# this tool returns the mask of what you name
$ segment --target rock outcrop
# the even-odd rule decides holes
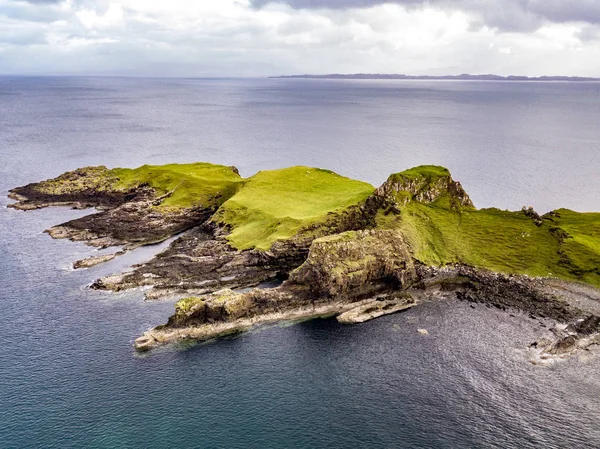
[[[302,263],[307,253],[303,248],[297,248],[291,243],[269,252],[252,251],[239,251],[230,246],[224,238],[216,235],[213,227],[208,225],[195,228],[174,240],[168,248],[149,261],[133,267],[132,271],[99,279],[91,287],[96,289],[118,291],[141,287],[152,287],[146,290],[146,297],[152,299],[174,295],[198,295],[212,292],[225,288],[246,288],[255,286],[270,279],[287,277],[288,272]]]
[[[408,288],[417,278],[410,254],[402,236],[392,231],[351,231],[334,236],[317,239],[312,243],[307,260],[280,287],[266,290],[256,289],[247,293],[236,293],[231,290],[223,290],[201,297],[186,298],[177,303],[176,312],[165,325],[148,332],[136,342],[136,348],[143,350],[164,343],[186,338],[211,338],[227,329],[231,330],[270,321],[275,317],[280,320],[325,314],[334,315],[353,310],[350,314],[341,319],[346,322],[360,322],[386,314],[397,312],[415,304],[414,299],[409,295],[402,295],[397,292]]]
[[[398,206],[403,206],[412,201],[428,204],[443,199],[448,199],[450,208],[474,208],[472,201],[460,183],[454,180],[448,170],[443,167],[435,166],[422,166],[391,175],[385,183],[375,191],[375,196],[382,199],[389,203],[394,203]]]
[[[220,205],[234,193],[241,179],[236,168],[204,164],[192,164],[180,166],[175,164],[167,168],[146,166],[135,169],[108,169],[104,166],[88,167],[65,173],[55,178],[13,189],[8,196],[18,201],[8,206],[16,209],[27,210],[51,206],[71,206],[77,209],[95,207],[102,211],[52,227],[46,231],[52,238],[79,241],[97,247],[124,246],[126,250],[163,241],[172,236],[202,224],[212,216]],[[111,260],[98,258],[74,265],[79,267]],[[216,187],[212,185],[210,176],[214,177]]]
[[[318,239],[313,241],[306,262],[291,274],[289,282],[308,285],[313,295],[331,297],[352,295],[356,296],[369,295],[375,290],[385,287],[402,290],[410,286],[416,279],[415,269],[410,252],[402,234],[392,230],[369,230],[365,231],[352,231]]]

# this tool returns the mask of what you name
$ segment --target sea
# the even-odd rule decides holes
[[[515,210],[528,205],[541,212],[563,207],[579,211],[600,211],[600,83],[364,80],[254,79],[163,79],[92,77],[0,77],[0,448],[596,448],[600,446],[600,349],[546,366],[532,365],[527,348],[550,324],[523,315],[439,298],[402,313],[354,326],[341,325],[331,318],[261,327],[237,337],[193,345],[167,347],[141,355],[135,353],[132,341],[146,330],[165,321],[173,310],[173,300],[145,302],[142,290],[114,293],[92,291],[88,286],[99,276],[120,272],[159,253],[165,244],[140,249],[92,269],[73,271],[71,262],[99,253],[84,244],[52,239],[42,231],[54,225],[92,212],[53,208],[25,212],[7,209],[9,188],[45,179],[82,166],[134,167],[144,164],[203,161],[237,166],[244,177],[261,170],[300,165],[324,167],[379,186],[392,173],[425,163],[447,166],[478,206]]]

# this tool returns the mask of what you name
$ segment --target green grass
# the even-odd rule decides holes
[[[278,170],[262,171],[247,179],[243,187],[235,195],[222,205],[213,218],[217,222],[229,225],[231,230],[228,239],[233,246],[239,249],[257,248],[263,250],[269,249],[275,241],[289,238],[297,234],[301,229],[325,219],[328,213],[340,211],[363,201],[374,192],[374,187],[366,183],[349,179],[328,170],[299,166]]]
[[[134,169],[120,168],[110,170],[109,174],[119,179],[115,188],[126,190],[147,183],[161,195],[173,192],[170,196],[161,202],[159,208],[217,207],[226,199],[232,196],[242,184],[243,179],[229,167],[207,163],[194,163],[190,164],[146,165]]]
[[[578,213],[565,209],[561,209],[556,212],[560,215],[548,224],[551,226],[555,226],[568,234],[564,239],[560,249],[561,259],[560,263],[582,278],[586,282],[600,286],[598,280],[600,277],[600,213]]]
[[[431,165],[424,165],[412,168],[399,173],[392,174],[389,180],[398,181],[403,179],[410,180],[415,180],[426,179],[432,181],[434,181],[439,178],[451,176],[449,171],[446,167]]]
[[[402,208],[399,216],[386,216],[381,212],[377,219],[379,228],[399,228],[406,236],[417,259],[426,264],[439,266],[451,263],[460,263],[510,274],[525,274],[533,276],[552,276],[581,281],[600,287],[600,214],[584,214],[563,210],[559,211],[560,217],[553,221],[545,220],[540,228],[521,212],[511,212],[492,209],[455,211],[444,207],[444,200],[429,205],[413,202]],[[561,229],[569,234],[570,238],[560,238],[557,229]]]

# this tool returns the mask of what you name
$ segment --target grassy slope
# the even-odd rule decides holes
[[[324,219],[328,213],[343,210],[364,200],[375,191],[371,185],[340,176],[330,171],[302,166],[297,166],[280,170],[262,171],[247,179],[243,187],[219,209],[213,220],[230,225],[231,233],[228,237],[231,244],[239,249],[257,248],[268,249],[276,240],[289,238],[297,233],[300,229]]]
[[[110,175],[120,179],[115,187],[125,190],[146,183],[155,189],[161,195],[170,192],[174,192],[160,204],[159,208],[186,208],[198,206],[207,207],[218,207],[227,198],[231,197],[242,184],[243,179],[229,167],[207,163],[194,163],[190,164],[171,164],[158,166],[152,165],[146,165],[133,169],[118,168],[109,171]]]
[[[494,209],[477,210],[469,208],[450,210],[448,198],[441,198],[430,205],[412,201],[400,208],[402,212],[397,216],[380,212],[377,218],[378,226],[382,228],[397,228],[404,232],[418,260],[429,265],[442,265],[450,263],[461,263],[505,273],[524,274],[535,276],[556,276],[568,279],[584,281],[600,288],[600,213],[578,213],[562,209],[558,211],[560,218],[548,219],[539,227],[521,212],[511,212]]]
[[[549,223],[549,226],[555,226],[566,232],[568,236],[563,241],[560,248],[561,258],[561,264],[571,268],[573,272],[587,282],[600,288],[600,213],[579,213],[564,209],[557,210],[560,217]]]

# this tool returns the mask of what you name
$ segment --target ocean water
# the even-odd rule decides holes
[[[95,253],[83,244],[51,240],[42,230],[88,212],[61,208],[24,212],[6,209],[8,189],[86,165],[133,166],[144,164],[203,160],[236,165],[246,177],[259,170],[301,164],[328,168],[379,185],[390,173],[423,163],[445,164],[468,191],[477,206],[516,209],[528,204],[543,212],[561,206],[583,211],[600,209],[600,84],[394,81],[130,79],[118,78],[0,78],[0,447],[212,448],[483,447],[535,447],[588,448],[600,447],[600,351],[595,349],[575,359],[545,368],[529,364],[525,347],[549,324],[479,306],[439,300],[361,325],[343,326],[331,319],[262,328],[235,338],[184,348],[170,347],[141,356],[134,354],[132,341],[148,328],[165,321],[173,306],[172,301],[145,302],[141,291],[113,294],[86,289],[93,280],[148,258],[162,247],[143,248],[105,265],[82,271],[71,271],[70,262]],[[427,328],[430,336],[419,335],[418,328]]]

